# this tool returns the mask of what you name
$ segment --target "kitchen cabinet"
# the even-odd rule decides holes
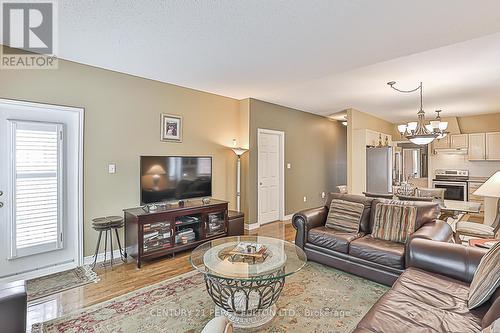
[[[381,141],[383,146],[385,146],[386,141],[386,137],[388,138],[387,139],[389,147],[392,143],[392,136],[387,134],[370,130],[366,130],[366,145],[369,146],[378,146],[379,142],[379,136],[381,137]]]
[[[454,134],[450,135],[450,148],[468,148],[468,135],[466,134]]]
[[[449,148],[450,146],[450,137],[449,135],[441,139],[437,140],[436,139],[433,143],[433,147],[434,149],[445,148]]]
[[[378,142],[379,133],[374,131],[367,130],[366,133],[366,145],[369,146],[377,146]]]
[[[485,160],[486,158],[486,133],[476,133],[472,134],[469,134],[469,139],[468,158],[470,161]]]
[[[500,132],[491,132],[485,134],[486,148],[486,160],[500,160]]]
[[[436,139],[433,143],[433,148],[436,149],[443,149],[448,148],[459,149],[468,148],[468,135],[466,134],[451,134],[439,140]]]

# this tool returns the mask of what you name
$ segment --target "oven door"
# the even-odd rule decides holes
[[[437,181],[433,181],[433,188],[441,188],[446,189],[444,194],[444,198],[448,200],[467,201],[467,182],[453,182]]]

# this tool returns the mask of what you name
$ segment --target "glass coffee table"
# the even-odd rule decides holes
[[[252,328],[260,326],[272,320],[276,312],[276,302],[284,286],[286,277],[297,272],[305,266],[307,259],[302,249],[291,243],[280,239],[258,236],[237,236],[217,239],[205,243],[197,247],[192,253],[190,259],[194,268],[204,274],[207,291],[216,306],[216,314],[224,315],[233,322],[234,327]],[[245,253],[234,251],[237,246],[244,249]],[[266,248],[259,252],[262,247]]]

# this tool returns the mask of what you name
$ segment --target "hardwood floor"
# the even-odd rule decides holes
[[[175,256],[144,263],[141,269],[137,269],[134,261],[130,260],[126,263],[115,264],[113,269],[109,268],[95,267],[100,278],[99,282],[72,289],[49,297],[39,302],[28,305],[28,315],[27,324],[28,330],[33,323],[45,321],[62,316],[82,308],[108,300],[141,288],[179,275],[193,270],[189,260],[190,250],[175,255]],[[246,230],[244,234],[266,236],[293,241],[295,237],[295,231],[290,221],[276,221],[251,231]]]

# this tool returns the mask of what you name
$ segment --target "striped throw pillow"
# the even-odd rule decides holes
[[[364,207],[363,203],[359,203],[337,199],[333,199],[331,203],[325,226],[329,228],[335,229],[341,231],[357,233],[359,230],[359,225],[363,213]]]
[[[470,285],[468,301],[468,308],[473,309],[481,305],[488,300],[500,285],[500,242],[497,242],[482,258],[475,273],[472,281]]]
[[[405,205],[403,201],[398,204],[390,203],[380,203],[376,205],[375,217],[373,229],[371,235],[376,238],[401,243],[406,243],[410,236],[415,230],[415,224],[417,212],[417,207],[410,205]]]

